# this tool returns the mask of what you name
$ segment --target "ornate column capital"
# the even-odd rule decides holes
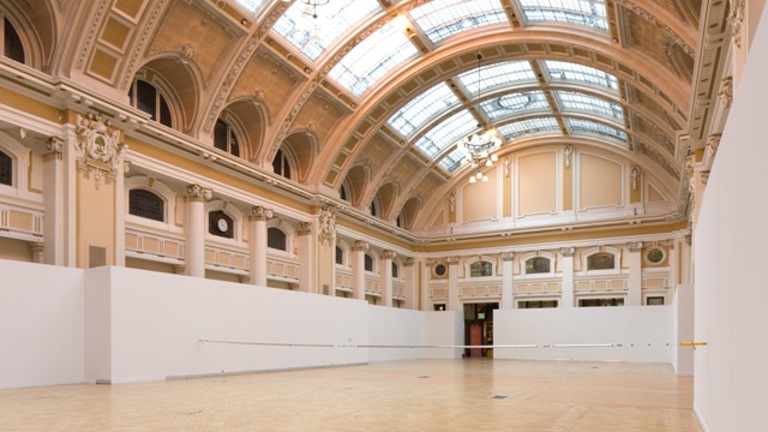
[[[186,196],[187,202],[204,202],[212,198],[213,190],[210,188],[206,188],[198,184],[187,185],[187,194]]]
[[[396,258],[397,254],[395,251],[391,250],[384,250],[382,256],[385,259],[394,260],[392,259]]]
[[[459,263],[460,257],[458,256],[451,256],[446,258],[446,262],[450,265],[454,265]]]
[[[415,258],[411,257],[407,257],[406,259],[405,257],[404,263],[403,261],[404,266],[409,267],[413,266],[416,262]]]
[[[643,244],[642,242],[628,242],[627,244],[627,248],[628,248],[630,252],[639,252],[642,250]]]
[[[311,233],[312,223],[313,222],[300,222],[299,225],[299,229],[297,230],[297,234],[300,235],[307,235]]]
[[[707,152],[710,156],[714,156],[717,151],[719,147],[722,136],[721,134],[712,134],[708,136],[707,147]]]
[[[501,256],[502,261],[513,261],[514,259],[514,253],[512,252],[503,252],[502,251]]]
[[[255,206],[251,209],[252,211],[250,217],[252,221],[265,221],[270,219],[273,215],[273,210],[262,206]]]
[[[369,250],[370,246],[368,242],[360,240],[358,240],[354,242],[353,247],[352,246],[353,251],[362,251],[364,252]]]
[[[46,155],[52,155],[56,160],[61,160],[63,156],[64,143],[63,139],[55,136],[51,136],[46,141],[46,145],[47,151]]]
[[[573,257],[575,253],[575,248],[573,247],[564,247],[560,248],[560,253],[565,257]]]

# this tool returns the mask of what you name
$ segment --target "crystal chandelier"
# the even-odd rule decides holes
[[[479,166],[483,165],[487,167],[492,167],[493,163],[498,161],[498,156],[492,153],[501,146],[502,141],[495,130],[491,129],[483,133],[475,133],[468,136],[457,143],[458,149],[466,151],[465,160],[470,163],[473,169]],[[480,66],[482,55],[478,53],[477,56],[478,63],[477,72],[477,87],[478,91],[477,100],[477,106],[481,101]],[[488,182],[488,176],[479,171],[478,173],[470,177],[469,182],[472,183],[479,181]],[[482,129],[482,124],[478,123],[477,127]]]
[[[307,15],[311,15],[314,19],[318,19],[317,11],[317,7],[326,5],[330,3],[330,0],[298,0],[303,3],[307,6],[303,13]],[[281,0],[287,3],[293,0]]]

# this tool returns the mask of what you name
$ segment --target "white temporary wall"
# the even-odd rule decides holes
[[[378,345],[379,347],[369,349],[369,357],[370,361],[419,359],[424,357],[424,350],[416,348],[384,348],[388,346],[421,346],[425,345],[424,324],[424,313],[420,311],[393,308],[378,306],[369,306],[369,326],[370,336],[369,340],[371,345]]]
[[[766,271],[768,236],[768,136],[766,132],[768,93],[768,13],[763,13],[730,113],[707,185],[694,233],[695,269],[695,338],[709,344],[695,351],[694,406],[704,427],[712,432],[766,431],[765,409],[768,405],[768,310],[768,276]]]
[[[494,359],[580,360],[616,360],[636,362],[652,362],[671,363],[674,344],[673,323],[674,315],[673,306],[625,306],[617,307],[530,309],[502,309],[494,312],[494,342],[498,345],[538,345],[534,348],[494,348]],[[581,345],[612,344],[612,347],[568,346],[557,345]]]
[[[425,322],[424,328],[425,334],[425,345],[434,346],[450,346],[463,345],[464,341],[464,316],[462,311],[428,311],[423,313]],[[425,357],[439,359],[452,359],[461,358],[462,348],[430,348],[425,350]]]
[[[73,383],[82,382],[84,378],[83,363],[84,350],[83,331],[83,270],[8,261],[0,259],[0,337],[0,388]]]

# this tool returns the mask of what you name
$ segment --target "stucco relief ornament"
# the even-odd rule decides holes
[[[105,179],[105,185],[115,181],[120,165],[120,160],[123,152],[127,149],[127,145],[120,141],[121,134],[119,130],[111,126],[111,122],[98,115],[92,113],[85,117],[77,115],[75,132],[77,141],[75,147],[77,158],[76,162],[78,170],[88,179],[93,172],[96,190],[99,189],[102,175]]]
[[[329,241],[330,242],[332,241],[335,235],[336,227],[336,216],[334,211],[330,207],[326,206],[321,209],[319,217],[319,222],[320,228],[319,237],[321,242]]]

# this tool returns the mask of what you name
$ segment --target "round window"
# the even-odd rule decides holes
[[[443,264],[437,264],[434,268],[434,274],[437,276],[443,276],[446,274],[447,270],[446,266]]]
[[[650,248],[646,254],[646,258],[649,263],[654,264],[658,264],[662,262],[665,258],[665,254],[663,250],[659,248]]]

